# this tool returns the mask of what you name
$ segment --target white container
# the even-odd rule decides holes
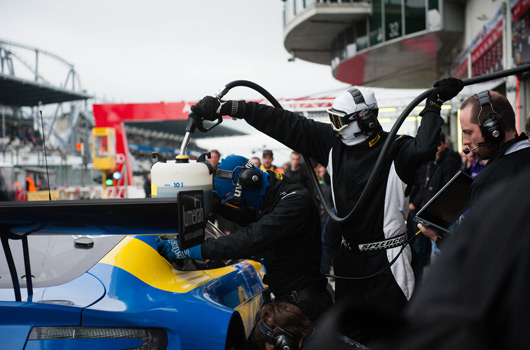
[[[195,161],[187,162],[179,162],[169,160],[165,162],[156,162],[151,169],[151,189],[152,197],[177,197],[178,191],[202,190],[204,194],[205,210],[206,217],[212,213],[212,203],[213,197],[212,193],[213,187],[213,176],[210,172],[208,165],[204,163]]]

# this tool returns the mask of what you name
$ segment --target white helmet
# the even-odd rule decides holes
[[[372,89],[363,87],[353,87],[336,97],[328,113],[334,129],[340,133],[342,141],[347,145],[355,145],[364,141],[380,128],[379,122],[377,121],[378,107],[375,95]]]

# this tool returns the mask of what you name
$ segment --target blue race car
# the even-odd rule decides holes
[[[28,205],[9,204],[0,206],[0,231],[3,249],[0,255],[0,348],[5,349],[230,349],[246,349],[246,341],[256,321],[263,302],[264,285],[262,279],[265,271],[261,264],[251,260],[237,261],[201,261],[185,260],[175,267],[157,253],[156,245],[161,236],[152,232],[171,233],[165,220],[172,208],[147,210],[132,210],[138,214],[125,220],[125,213],[131,211],[131,205],[123,212],[108,205],[113,202],[106,200],[106,208],[96,214],[86,208],[86,201],[73,201],[61,207],[61,215],[53,216],[52,204],[28,209]],[[213,239],[223,234],[209,223],[205,229],[207,239]],[[150,229],[138,223],[151,214],[155,222]],[[123,235],[134,226],[133,231],[142,235]],[[27,274],[33,277],[29,280],[25,279]],[[128,201],[121,200],[119,207]],[[110,214],[113,220],[105,219]]]

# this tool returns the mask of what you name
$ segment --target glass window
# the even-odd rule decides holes
[[[342,59],[346,58],[345,45],[346,47],[346,34],[345,32],[341,32],[338,37],[337,47],[338,49],[338,55],[340,59]]]
[[[383,41],[382,20],[382,0],[372,0],[372,15],[370,18],[369,26],[370,24],[369,45],[372,46],[380,43]]]
[[[396,38],[402,36],[402,0],[385,0],[385,20],[386,24],[385,29],[385,40],[391,40]]]
[[[349,27],[346,31],[346,45],[350,44],[355,42],[355,31],[354,27]]]
[[[440,11],[439,10],[439,0],[429,0],[428,3],[429,8],[428,13],[428,23],[427,25],[429,30],[437,30],[441,29],[442,24]]]
[[[95,144],[96,156],[101,157],[105,157],[108,155],[107,136],[105,135],[103,136],[97,136],[95,140]]]
[[[425,0],[405,0],[405,34],[409,34],[424,30],[426,29],[426,17]]]
[[[429,0],[429,10],[439,10],[439,0]]]
[[[332,43],[331,46],[332,68],[333,66],[333,62],[336,62],[336,64],[340,63],[340,60],[338,50],[337,39],[335,38]]]
[[[289,0],[284,3],[284,25],[287,25],[295,16],[294,8],[295,6],[295,0]]]
[[[363,21],[358,21],[356,24],[356,40],[357,50],[359,51],[364,49],[368,47],[368,39],[367,28],[367,24],[366,20],[361,20]]]

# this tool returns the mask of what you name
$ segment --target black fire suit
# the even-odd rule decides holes
[[[477,175],[472,184],[471,189],[471,201],[472,205],[476,204],[482,195],[501,183],[505,182],[512,181],[515,176],[527,170],[526,168],[530,167],[530,150],[528,137],[524,132],[522,134],[504,143],[492,156],[489,160],[485,168]]]
[[[314,202],[305,188],[285,179],[282,174],[270,171],[270,185],[265,196],[263,210],[254,218],[245,211],[237,212],[229,210],[219,212],[227,219],[233,220],[245,228],[215,240],[207,240],[203,243],[201,253],[205,259],[256,258],[264,264],[266,271],[264,281],[278,300],[292,303],[298,306],[310,320],[314,320],[333,303],[327,288],[327,280],[320,270],[321,243],[320,239],[321,229],[319,215]]]
[[[525,151],[510,153],[516,157],[503,160],[507,174],[502,181],[492,182],[452,238],[445,243],[444,251],[426,278],[424,285],[407,309],[403,319],[398,321],[392,329],[395,334],[373,349],[382,350],[457,349],[530,349],[530,304],[527,300],[530,287],[530,229],[527,216],[530,211],[530,187],[528,183],[528,168],[514,169],[521,160],[530,165],[529,148]],[[351,314],[357,310],[349,310]]]
[[[440,115],[429,111],[423,115],[421,126],[416,137],[404,136],[396,137],[384,161],[384,168],[377,180],[378,185],[367,202],[354,218],[340,225],[341,233],[347,244],[343,244],[335,264],[335,274],[339,276],[361,277],[370,275],[384,269],[399,252],[402,247],[365,251],[358,251],[358,244],[379,242],[403,235],[406,231],[405,217],[408,213],[408,199],[405,195],[407,185],[414,182],[416,170],[420,163],[433,158],[440,143],[439,135],[442,122]],[[334,204],[339,216],[343,217],[353,208],[365,186],[388,134],[382,131],[370,140],[355,146],[346,146],[330,125],[314,121],[288,111],[252,102],[246,102],[245,119],[250,125],[281,142],[292,149],[305,155],[326,166],[332,180],[332,189]],[[353,297],[362,305],[375,304],[382,309],[399,311],[411,296],[414,289],[414,275],[410,264],[411,258],[410,247],[406,247],[393,265],[377,276],[361,280],[347,280],[336,278],[336,298]]]

